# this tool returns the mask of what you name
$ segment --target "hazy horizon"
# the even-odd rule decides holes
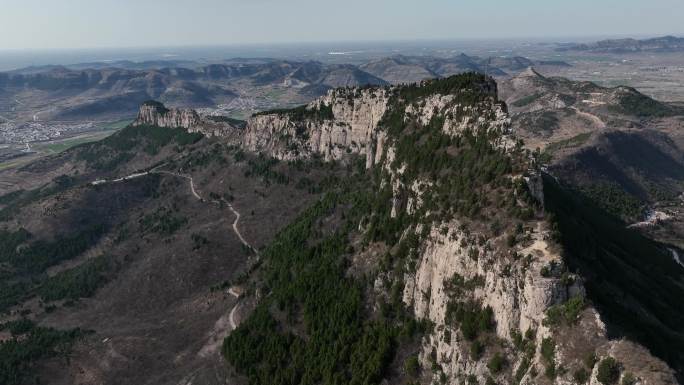
[[[542,37],[495,39],[426,39],[371,41],[338,41],[238,44],[129,47],[71,48],[36,49],[0,49],[0,71],[5,71],[49,65],[70,65],[124,61],[136,62],[155,61],[188,61],[209,63],[241,58],[264,58],[298,60],[310,60],[343,63],[363,62],[370,58],[386,57],[399,54],[410,55],[454,56],[462,53],[478,56],[526,56],[538,59],[553,59],[553,50],[546,49],[549,44],[571,42],[591,42],[602,39],[621,38],[646,38],[666,35],[606,35],[567,37]],[[330,55],[335,52],[342,52],[346,55]]]
[[[445,0],[427,0],[421,3],[404,0],[390,0],[331,2],[308,0],[294,0],[287,2],[271,0],[200,0],[190,3],[177,0],[148,0],[143,3],[130,0],[74,0],[67,2],[47,2],[35,0],[4,0],[0,20],[0,50],[51,50],[210,46],[231,46],[320,43],[329,42],[370,42],[418,40],[480,40],[585,38],[589,37],[652,36],[683,33],[679,16],[684,13],[684,2],[677,0],[652,0],[647,3],[640,0],[603,0],[600,4],[591,0],[578,0],[571,3],[549,2],[540,0],[460,2]]]

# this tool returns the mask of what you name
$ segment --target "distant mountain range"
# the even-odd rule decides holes
[[[654,38],[639,40],[631,38],[602,40],[594,43],[586,44],[580,44],[574,43],[561,45],[557,50],[562,51],[582,51],[598,53],[622,53],[645,52],[680,52],[684,51],[684,38],[672,36],[663,36]]]
[[[60,119],[106,118],[113,116],[132,116],[142,102],[149,99],[159,100],[172,106],[199,107],[209,107],[230,102],[238,97],[236,90],[244,89],[262,91],[259,87],[280,87],[293,90],[297,94],[308,97],[317,96],[334,87],[387,84],[386,82],[351,65],[327,65],[317,62],[295,62],[270,60],[197,66],[193,63],[171,62],[169,67],[162,67],[159,62],[134,63],[130,62],[116,62],[109,66],[95,65],[91,68],[82,68],[86,65],[35,67],[0,74],[0,104],[13,106],[17,120],[25,120],[37,115],[41,120]]]
[[[509,57],[483,58],[462,54],[453,57],[441,58],[426,56],[394,56],[369,62],[361,65],[343,64],[328,64],[315,61],[302,62],[272,59],[233,59],[214,64],[203,64],[191,61],[151,61],[141,62],[123,61],[77,64],[66,66],[51,66],[29,67],[0,74],[0,114],[16,121],[47,120],[111,119],[133,116],[141,102],[151,99],[158,100],[172,107],[211,107],[235,104],[247,110],[257,110],[306,102],[325,93],[332,88],[407,83],[433,78],[445,77],[464,72],[479,72],[497,76],[508,76],[533,65],[569,66],[563,62],[540,62],[521,57]]]
[[[436,78],[445,77],[464,72],[476,72],[485,73],[497,77],[515,74],[531,66],[543,66],[547,65],[565,67],[571,66],[567,63],[562,61],[537,61],[518,56],[510,57],[499,57],[483,58],[461,54],[450,58],[442,58],[419,56],[406,56],[398,55],[369,62],[360,66],[361,69],[395,84],[399,83],[414,82],[430,78]]]

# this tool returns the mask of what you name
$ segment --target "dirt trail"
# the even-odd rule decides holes
[[[223,316],[216,321],[214,328],[207,337],[207,341],[197,354],[201,357],[208,357],[218,353],[222,344],[224,339],[229,335],[231,331],[235,330],[238,326],[235,317],[236,312],[240,306],[239,295],[233,288],[229,288],[228,293],[239,299],[228,314]]]
[[[216,323],[208,338],[208,341],[197,354],[204,357],[214,354],[218,351],[223,339],[233,330],[237,328],[238,324],[235,317],[237,311],[240,305],[239,294],[232,286],[228,291],[229,294],[237,298],[238,300],[227,316],[221,317]],[[147,172],[134,173],[127,176],[111,180],[97,180],[91,183],[93,185],[101,185],[126,181],[152,174],[161,174],[168,175],[188,180],[192,195],[198,200],[202,202],[207,202],[199,193],[196,188],[194,183],[194,179],[190,176],[157,169],[164,165],[160,165]],[[243,236],[240,232],[238,226],[241,215],[230,203],[222,199],[221,201],[213,200],[209,201],[213,204],[219,205],[226,204],[227,206],[236,217],[232,224],[232,229],[243,245],[252,250],[258,258],[258,252]]]
[[[127,176],[111,180],[106,180],[104,179],[91,182],[91,185],[100,185],[121,182],[152,174],[161,174],[168,175],[188,180],[192,195],[197,199],[202,202],[206,201],[199,193],[195,187],[194,180],[191,176],[175,173],[169,171],[157,170],[156,169],[162,166],[159,166],[147,172],[134,173]],[[222,199],[221,201],[213,200],[210,202],[219,205],[226,204],[227,206],[235,216],[235,219],[232,225],[232,228],[237,237],[240,239],[241,243],[256,253],[257,253],[256,249],[250,244],[240,232],[238,226],[241,216],[241,214],[228,202]]]
[[[237,310],[240,304],[238,301],[235,306],[232,309],[229,315],[230,330],[233,330],[237,328],[237,324],[235,320],[235,313]],[[239,299],[239,295],[233,291],[232,287],[229,291],[229,293]]]
[[[590,113],[586,112],[580,110],[575,107],[571,107],[577,114],[588,119],[593,122],[599,129],[605,129],[607,125],[606,124],[602,119],[595,115]]]
[[[204,200],[199,194],[195,188],[194,181],[192,177],[186,175],[174,173],[166,171],[156,171],[152,170],[154,171],[150,171],[150,173],[153,173],[169,175],[188,180],[190,185],[191,191],[194,197],[201,201],[205,201]]]
[[[234,232],[240,240],[242,244],[249,248],[251,250],[258,256],[257,250],[246,240],[239,230],[238,226],[241,216],[241,214],[234,208],[232,204],[228,202],[224,199],[219,200],[221,201],[215,200],[210,201],[217,205],[225,204],[231,211],[235,215],[235,219],[232,226]],[[156,173],[170,175],[181,178],[187,179],[189,182],[192,194],[200,201],[204,202],[205,200],[198,192],[195,187],[194,181],[192,177],[186,175],[174,173],[166,171],[155,171],[154,169],[149,173]]]

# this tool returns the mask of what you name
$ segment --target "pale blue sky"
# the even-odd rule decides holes
[[[684,0],[333,0],[16,0],[0,0],[0,49],[123,47],[206,45],[326,41],[504,38],[684,34]]]

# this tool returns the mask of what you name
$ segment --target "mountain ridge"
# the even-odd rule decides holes
[[[676,384],[675,372],[644,347],[613,334],[612,324],[604,324],[602,311],[619,311],[625,307],[606,308],[594,288],[602,281],[580,269],[583,253],[572,250],[575,259],[566,259],[564,241],[575,235],[565,224],[583,219],[579,210],[561,211],[568,198],[544,176],[534,155],[517,140],[495,80],[480,74],[469,73],[415,84],[337,89],[302,107],[255,114],[243,127],[231,127],[229,136],[207,136],[191,130],[206,123],[193,112],[169,109],[156,102],[142,105],[139,122],[100,142],[82,145],[17,171],[24,177],[47,181],[45,186],[1,197],[12,235],[23,226],[34,236],[24,247],[2,248],[10,254],[36,250],[45,237],[41,226],[80,223],[81,203],[101,199],[121,207],[122,217],[110,217],[105,249],[121,264],[116,277],[80,297],[75,308],[48,301],[54,310],[34,303],[28,316],[44,326],[75,328],[83,318],[95,333],[77,342],[67,367],[54,364],[46,370],[60,385],[91,377],[108,384],[122,379],[138,383],[173,382],[221,383],[213,374],[220,372],[231,382],[348,383],[477,381],[529,384],[563,384],[580,378],[597,384],[606,365],[619,378],[634,377],[645,383]],[[663,308],[680,318],[672,300],[680,288],[675,282],[682,274],[661,245],[648,243],[647,253],[627,255],[656,263],[670,272],[658,283],[672,292],[657,303],[626,287],[639,282],[645,272],[630,270],[631,281],[609,280],[616,293],[625,292],[636,305],[628,309],[651,309],[657,320]],[[223,200],[241,213],[241,234],[260,251],[254,256],[236,236],[220,236],[235,220]],[[222,333],[227,333],[221,353],[238,374],[233,376],[218,355],[203,358],[196,353]],[[681,372],[676,339],[659,354]],[[651,349],[662,331],[647,323],[640,326],[652,334],[636,337]],[[238,327],[231,332],[219,321],[231,313],[238,308]],[[606,264],[603,244],[595,258]],[[189,328],[179,339],[170,330]],[[149,334],[158,341],[150,355]],[[121,180],[96,186],[93,180]],[[601,210],[593,210],[600,222],[606,218]],[[118,360],[109,360],[112,350],[119,352]],[[20,306],[11,315],[20,320]],[[96,223],[103,215],[88,215]],[[68,238],[72,229],[62,228]]]
[[[568,44],[560,46],[557,51],[575,51],[622,54],[646,52],[679,52],[684,51],[684,38],[670,35],[645,39],[624,38],[622,39],[609,39],[587,44]]]

